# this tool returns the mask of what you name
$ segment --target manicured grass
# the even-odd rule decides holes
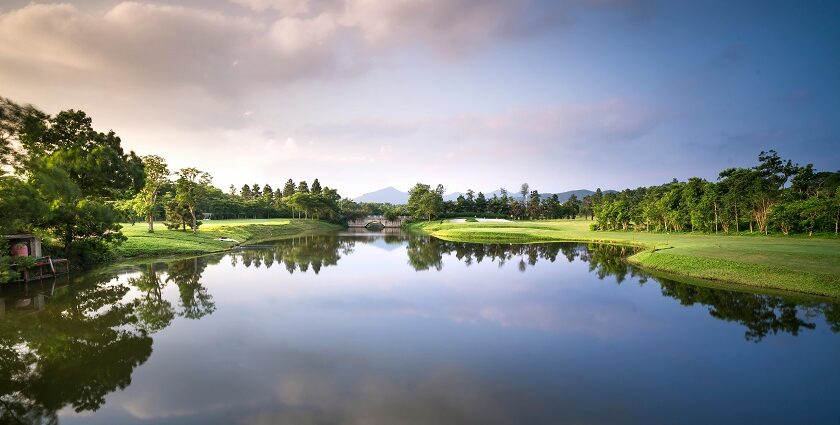
[[[413,224],[414,228],[442,239],[466,242],[504,242],[517,243],[559,241],[577,241],[627,244],[641,247],[645,250],[630,257],[629,261],[642,267],[690,277],[835,297],[840,297],[840,237],[714,235],[698,234],[672,234],[637,232],[606,232],[589,230],[590,220],[558,220],[554,221],[527,221],[503,223],[468,223],[430,222]]]
[[[268,240],[340,229],[340,226],[316,220],[292,219],[251,220],[230,220],[204,221],[196,234],[190,231],[168,230],[163,223],[155,223],[155,233],[147,233],[147,223],[123,224],[122,232],[128,238],[118,249],[118,256],[126,258],[188,254],[197,254],[224,251],[238,244],[248,244]],[[219,238],[229,238],[237,241],[220,241]]]

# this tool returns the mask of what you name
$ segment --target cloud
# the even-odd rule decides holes
[[[251,9],[258,12],[262,12],[271,10],[291,15],[305,13],[309,11],[309,0],[230,0],[234,3]]]
[[[595,143],[599,142],[630,141],[638,138],[653,129],[664,116],[655,108],[629,99],[611,98],[594,102],[568,103],[538,108],[522,108],[487,116],[463,116],[457,119],[457,125],[465,133],[475,137],[499,139],[512,142],[518,138],[524,138],[533,142],[547,142],[567,144],[578,142]]]
[[[231,16],[203,9],[129,2],[123,2],[99,15],[85,12],[71,5],[44,5],[34,4],[0,15],[0,58],[18,64],[18,68],[36,70],[39,81],[61,83],[66,73],[91,85],[113,83],[130,90],[133,86],[197,86],[209,92],[232,93],[253,81],[285,81],[319,76],[330,70],[334,57],[329,38],[337,31],[326,16],[305,20],[284,16],[269,26],[250,17]]]
[[[409,43],[427,44],[440,51],[463,52],[506,33],[521,23],[530,2],[523,0],[508,1],[432,0],[422,2],[365,0],[347,0],[343,2],[312,2],[304,0],[235,0],[251,10],[283,12],[272,17],[245,11],[239,15],[226,14],[203,8],[124,1],[101,13],[88,12],[68,4],[33,4],[0,14],[0,59],[14,66],[4,66],[0,73],[14,73],[18,76],[34,70],[38,81],[62,83],[68,74],[89,84],[118,83],[123,86],[196,85],[210,92],[230,94],[244,88],[257,88],[258,83],[285,84],[296,80],[354,74],[375,54]]]
[[[343,20],[347,25],[358,28],[364,40],[375,45],[392,45],[414,40],[420,40],[429,44],[437,50],[453,54],[462,52],[499,36],[509,34],[521,21],[526,14],[530,2],[522,0],[429,0],[420,2],[407,0],[347,0]]]

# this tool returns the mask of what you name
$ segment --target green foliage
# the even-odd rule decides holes
[[[426,218],[428,220],[440,214],[443,208],[443,201],[442,197],[445,190],[442,185],[438,185],[433,191],[430,186],[422,183],[417,183],[409,192],[409,198],[407,206],[412,216],[416,219]]]
[[[739,233],[744,230],[768,234],[773,230],[786,234],[837,231],[840,226],[840,208],[837,203],[840,198],[836,191],[840,184],[840,173],[815,173],[811,164],[802,167],[781,159],[774,151],[759,154],[759,164],[752,168],[724,169],[718,182],[710,182],[694,177],[685,182],[674,181],[660,186],[646,187],[603,195],[600,199],[588,198],[585,202],[591,205],[599,230],[625,230],[675,232],[710,232]]]
[[[12,258],[10,255],[10,247],[7,239],[3,238],[0,238],[0,283],[4,283],[12,280],[18,277],[18,272],[12,269]]]
[[[36,187],[15,176],[0,176],[0,234],[24,232],[30,231],[35,224],[43,221],[43,217],[47,214],[48,207],[47,200],[40,196]]]
[[[169,180],[170,171],[166,162],[163,158],[155,155],[149,155],[142,158],[145,176],[145,182],[143,188],[139,191],[132,204],[133,209],[135,213],[146,218],[149,227],[148,232],[154,232],[154,213],[158,205],[158,196],[161,189]]]
[[[196,210],[200,202],[204,200],[209,190],[212,179],[209,174],[195,168],[190,167],[179,170],[177,174],[178,177],[175,183],[175,206],[169,205],[177,214],[184,210],[188,211],[190,216],[190,226],[193,232],[196,232],[198,228],[197,212]]]
[[[14,175],[0,177],[0,227],[3,232],[22,231],[36,231],[55,238],[45,240],[45,249],[51,254],[68,258],[74,266],[85,266],[111,258],[111,249],[124,239],[120,233],[118,208],[125,214],[129,201],[144,184],[145,176],[141,160],[132,152],[124,153],[120,139],[113,132],[101,133],[92,129],[92,120],[82,111],[68,110],[51,117],[30,106],[21,107],[4,98],[0,104],[0,136],[6,146],[10,140],[19,144],[13,153],[1,152],[4,164],[13,166]]]

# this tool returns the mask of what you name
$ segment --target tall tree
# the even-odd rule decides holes
[[[475,212],[476,211],[480,213],[485,213],[487,209],[487,201],[484,194],[482,192],[478,192],[474,204],[475,208]]]
[[[527,182],[522,184],[520,188],[520,192],[519,192],[522,197],[522,203],[523,207],[525,206],[526,202],[526,198],[529,192],[529,186]]]
[[[245,200],[249,200],[253,197],[252,194],[251,187],[245,183],[240,190],[240,196]]]
[[[198,227],[196,215],[196,209],[198,205],[205,197],[212,180],[211,176],[207,173],[195,168],[190,167],[179,170],[177,174],[178,178],[175,185],[176,191],[176,200],[184,206],[189,211],[191,218],[191,227],[194,234]]]
[[[428,220],[437,215],[441,212],[443,201],[442,197],[444,190],[443,186],[439,184],[435,190],[431,190],[430,186],[422,183],[417,183],[409,192],[408,209],[415,218],[420,218],[424,217]]]
[[[307,182],[304,180],[300,182],[297,187],[297,192],[305,193],[309,193],[310,191]]]
[[[268,184],[265,184],[262,189],[262,198],[266,203],[270,204],[273,202],[274,198],[274,191],[272,187]]]
[[[288,197],[294,194],[296,190],[294,181],[290,178],[285,184],[283,190],[282,195],[283,193],[283,197]]]
[[[540,196],[537,190],[530,191],[530,193],[526,207],[526,213],[531,219],[535,219],[540,218]]]
[[[145,177],[145,183],[143,188],[138,195],[140,201],[135,204],[137,213],[146,217],[149,233],[154,233],[154,211],[158,203],[158,194],[162,185],[169,181],[170,172],[166,161],[161,157],[154,155],[149,155],[142,158],[144,167]]]
[[[313,182],[311,188],[311,192],[315,194],[320,194],[322,190],[322,188],[320,183],[318,179],[316,177]]]

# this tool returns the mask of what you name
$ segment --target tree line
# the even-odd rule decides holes
[[[588,203],[573,194],[566,202],[561,202],[557,193],[544,198],[537,190],[531,190],[529,183],[523,183],[517,196],[508,194],[507,190],[502,188],[489,199],[481,192],[477,193],[470,189],[464,194],[459,195],[455,200],[443,201],[444,187],[439,184],[433,189],[428,184],[418,183],[410,190],[406,211],[416,219],[424,219],[479,216],[489,218],[536,219],[547,219],[574,218],[587,212],[591,209]]]
[[[127,221],[143,220],[148,223],[150,232],[154,232],[153,223],[164,219],[168,228],[184,230],[188,227],[194,231],[202,224],[199,218],[215,219],[260,218],[313,218],[342,223],[344,217],[339,206],[341,198],[337,190],[322,186],[317,178],[313,180],[311,188],[307,181],[295,182],[291,179],[275,190],[270,184],[243,185],[238,191],[232,184],[227,193],[212,185],[212,176],[195,168],[188,168],[177,171],[172,179],[167,178],[169,172],[164,160],[156,156],[147,156],[142,158],[148,174],[151,170],[155,178],[147,178],[148,185],[133,198],[124,200],[117,205]]]
[[[682,182],[675,180],[663,185],[630,189],[615,193],[597,193],[586,201],[591,205],[595,221],[591,227],[598,230],[627,230],[673,232],[737,233],[743,232],[768,234],[774,232],[783,234],[802,233],[812,235],[816,232],[832,232],[836,235],[840,229],[840,172],[817,172],[811,163],[803,166],[781,158],[774,150],[759,153],[758,164],[750,168],[732,168],[721,171],[716,182],[694,177]]]
[[[212,185],[212,175],[191,166],[171,172],[165,160],[157,155],[140,156],[123,148],[121,139],[113,131],[101,132],[94,129],[91,117],[81,110],[66,110],[52,116],[30,105],[21,105],[0,96],[0,234],[34,233],[41,237],[47,254],[68,258],[76,266],[86,267],[113,258],[114,246],[125,240],[119,222],[146,220],[150,232],[155,232],[154,222],[163,219],[169,228],[196,231],[204,218],[302,217],[323,219],[340,222],[343,218],[339,206],[340,197],[336,190],[325,187],[316,179],[311,183],[287,181],[282,190],[272,190],[269,185],[245,187],[225,193]],[[0,237],[0,283],[18,275],[12,269],[7,240]]]

